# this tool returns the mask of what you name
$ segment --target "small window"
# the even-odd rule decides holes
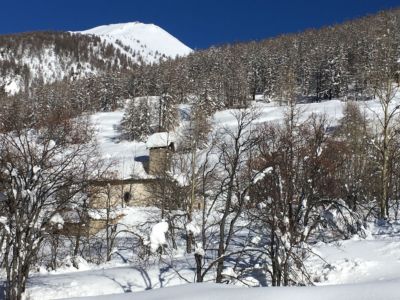
[[[125,192],[123,198],[125,203],[128,204],[132,198],[132,196],[130,192]]]

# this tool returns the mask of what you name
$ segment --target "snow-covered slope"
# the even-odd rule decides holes
[[[73,80],[81,78],[86,78],[93,75],[99,75],[116,71],[127,68],[131,65],[131,61],[126,56],[121,54],[115,47],[108,47],[107,43],[102,43],[100,38],[96,36],[79,35],[63,32],[31,32],[4,36],[0,34],[0,91],[2,87],[9,94],[13,94],[25,87],[29,87],[34,83],[52,83],[56,81],[67,80]]]
[[[321,258],[314,256],[305,261],[308,270],[316,286],[308,287],[256,287],[249,289],[239,282],[234,285],[196,284],[186,284],[193,281],[194,275],[193,269],[187,267],[188,261],[193,260],[193,255],[186,256],[184,260],[178,255],[175,260],[173,268],[163,268],[158,263],[149,265],[146,270],[136,263],[124,263],[116,255],[110,263],[99,266],[83,262],[78,271],[72,267],[49,272],[45,271],[30,278],[28,284],[27,298],[35,300],[60,299],[76,297],[88,297],[87,300],[169,299],[179,300],[190,299],[194,300],[219,299],[261,299],[300,300],[339,299],[358,300],[399,299],[400,289],[400,224],[394,224],[388,227],[380,227],[369,222],[367,238],[363,239],[357,236],[345,241],[328,243],[320,242],[314,245],[313,252],[317,253]],[[129,225],[131,229],[137,228],[138,224],[152,219],[154,215],[159,214],[154,208],[131,208],[125,211],[126,215],[121,222]],[[144,291],[149,289],[153,291]]]
[[[69,263],[61,262],[60,268],[55,271],[41,269],[30,277],[26,294],[27,299],[40,300],[98,296],[87,300],[164,299],[227,299],[231,300],[249,298],[256,300],[261,299],[294,299],[298,300],[337,299],[365,300],[386,299],[400,299],[400,223],[380,225],[371,222],[366,224],[363,236],[354,235],[351,239],[331,242],[320,241],[312,244],[312,252],[316,254],[306,258],[304,264],[315,286],[283,288],[263,287],[266,283],[255,273],[242,280],[232,280],[231,285],[212,285],[208,284],[190,285],[182,285],[195,280],[195,264],[193,254],[186,255],[182,244],[183,240],[178,239],[178,250],[168,258],[140,261],[130,247],[125,246],[127,240],[123,240],[123,247],[117,247],[110,262],[98,265],[82,261],[77,270]],[[114,111],[92,114],[92,120],[97,130],[97,138],[102,156],[116,161],[114,169],[123,179],[134,173],[140,176],[145,174],[141,164],[134,161],[136,157],[148,155],[144,142],[121,141],[117,128],[123,115],[124,110]],[[123,209],[124,217],[118,222],[122,231],[137,234],[142,237],[151,237],[154,228],[153,224],[160,224],[160,211],[154,207],[129,207]],[[305,120],[313,114],[324,114],[334,127],[342,116],[344,102],[333,100],[319,103],[299,104],[298,109],[302,112],[300,120]],[[253,106],[260,114],[255,122],[281,122],[287,107],[272,103],[254,102]],[[215,129],[235,126],[234,110],[224,110],[216,113],[213,118]],[[359,103],[361,107],[370,118],[380,111],[379,101],[374,100]],[[205,278],[205,282],[214,280],[210,272]],[[232,267],[226,266],[226,274],[232,274]],[[251,289],[242,287],[248,284],[256,287]],[[400,103],[399,97],[393,105]],[[158,289],[162,287],[172,287],[167,289]],[[159,290],[142,292],[149,289]],[[125,233],[117,236],[122,238]]]
[[[128,68],[135,63],[154,63],[165,57],[185,56],[189,54],[192,50],[170,34],[156,25],[135,22],[130,23],[101,26],[81,32],[36,32],[7,35],[0,35],[0,91],[3,87],[7,94],[17,93],[26,86],[30,86],[34,82],[51,83],[65,79],[73,79],[86,78],[93,75],[99,75]]]
[[[97,27],[79,32],[82,34],[89,34],[99,36],[102,40],[112,44],[112,45],[133,58],[137,60],[139,56],[143,58],[144,61],[150,63],[158,61],[161,57],[172,57],[188,55],[192,50],[162,28],[153,24],[145,24],[138,22],[129,22],[131,23],[126,23],[107,25]]]
[[[135,157],[147,156],[149,153],[145,143],[141,142],[121,140],[118,128],[124,113],[123,109],[110,112],[99,112],[92,115],[92,122],[95,127],[100,150],[104,159],[110,159],[114,162],[112,170],[116,172],[117,176],[125,179],[133,176],[143,178],[147,176],[143,168],[142,163],[135,161]],[[342,116],[342,111],[344,103],[338,100],[333,100],[320,103],[299,104],[299,108],[304,111],[303,118],[306,119],[313,113],[322,114],[326,114],[333,126]],[[254,105],[260,113],[257,123],[268,122],[275,122],[282,120],[286,107],[278,105],[275,103],[255,103]],[[214,122],[218,127],[231,126],[235,126],[234,110],[224,110],[216,113],[214,117]],[[152,97],[146,97],[152,101],[157,101],[158,97],[154,96]],[[171,134],[168,139],[176,139],[176,136]],[[376,107],[377,103],[370,103],[370,107]],[[150,144],[155,142],[150,140]]]
[[[267,299],[290,300],[318,300],[322,299],[327,300],[335,300],[339,299],[348,300],[376,300],[380,299],[391,300],[398,300],[398,291],[399,280],[378,282],[371,284],[361,284],[334,286],[330,286],[315,288],[316,287],[256,288],[251,289],[245,288],[237,288],[227,285],[221,285],[208,283],[184,285],[155,290],[136,293],[102,296],[85,298],[88,300],[126,300],[134,299],[139,300],[154,300],[165,299],[184,300],[188,299],[195,300],[212,300],[216,299],[223,300],[240,300],[245,299],[262,300]]]

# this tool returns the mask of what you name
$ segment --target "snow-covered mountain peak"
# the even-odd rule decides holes
[[[139,56],[143,58],[145,62],[155,62],[164,56],[169,57],[184,56],[189,54],[192,50],[166,31],[158,26],[153,24],[146,24],[139,22],[131,22],[127,23],[123,23],[99,26],[94,28],[79,32],[77,33],[88,34],[99,36],[103,40],[114,45],[119,50],[138,61]]]

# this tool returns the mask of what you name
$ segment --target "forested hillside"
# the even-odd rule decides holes
[[[63,80],[74,80],[104,73],[128,68],[132,63],[129,57],[114,48],[111,44],[107,44],[101,41],[99,37],[60,32],[33,32],[11,35],[4,35],[0,36],[0,67],[1,71],[0,82],[0,87],[9,94],[13,94],[21,90],[26,90],[33,85],[41,85]]]
[[[309,30],[303,33],[287,35],[261,41],[225,45],[195,52],[187,57],[171,62],[165,62],[161,66],[154,68],[153,72],[158,72],[156,81],[149,78],[147,85],[164,83],[164,92],[179,98],[184,94],[199,95],[209,98],[216,107],[228,107],[245,105],[248,99],[254,99],[256,94],[263,94],[266,99],[285,101],[288,89],[293,89],[299,99],[305,98],[316,101],[335,98],[360,100],[369,98],[375,94],[373,90],[383,71],[391,71],[393,78],[399,83],[398,67],[400,56],[400,10],[392,10],[346,23],[317,30]]]
[[[168,94],[171,98],[170,105],[188,102],[194,94],[208,103],[207,107],[213,111],[225,107],[246,106],[247,101],[255,98],[255,94],[263,94],[266,100],[276,100],[284,102],[289,89],[293,90],[299,100],[309,100],[316,101],[335,98],[359,100],[371,98],[375,94],[374,89],[383,71],[390,71],[394,80],[399,83],[400,78],[398,73],[400,36],[400,10],[392,10],[334,26],[265,40],[246,43],[224,45],[194,52],[186,57],[166,60],[156,65],[132,65],[129,58],[111,45],[104,42],[94,35],[75,35],[68,33],[35,33],[0,37],[2,74],[3,87],[11,91],[14,85],[9,82],[18,82],[23,86],[30,85],[33,80],[45,83],[67,79],[65,90],[74,90],[89,83],[71,82],[71,78],[93,77],[102,76],[106,73],[123,71],[123,77],[113,74],[113,82],[104,87],[103,80],[93,80],[93,88],[98,94],[91,109],[109,109],[116,106],[108,103],[98,104],[100,98],[110,98],[103,95],[113,93],[118,99],[128,94],[133,97],[138,96]],[[68,97],[64,102],[77,101]]]
[[[133,61],[126,54],[132,52],[112,37],[117,47],[107,42],[109,31],[95,30],[101,37],[68,33],[32,33],[0,37],[1,90],[0,99],[0,250],[0,273],[7,299],[39,299],[129,292],[184,283],[209,281],[244,286],[294,286],[367,282],[374,285],[383,278],[394,293],[400,276],[398,265],[400,194],[400,10],[392,10],[334,26],[258,41],[221,45],[193,52],[184,47],[185,56],[170,58],[163,56],[159,62]],[[349,288],[361,298],[363,286]],[[80,282],[80,288],[71,288],[71,277]]]

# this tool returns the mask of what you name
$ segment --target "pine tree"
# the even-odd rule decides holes
[[[131,140],[144,141],[150,133],[150,114],[148,100],[144,98],[137,101],[131,101],[128,105],[126,109],[125,113],[121,121],[121,130],[124,138]]]

